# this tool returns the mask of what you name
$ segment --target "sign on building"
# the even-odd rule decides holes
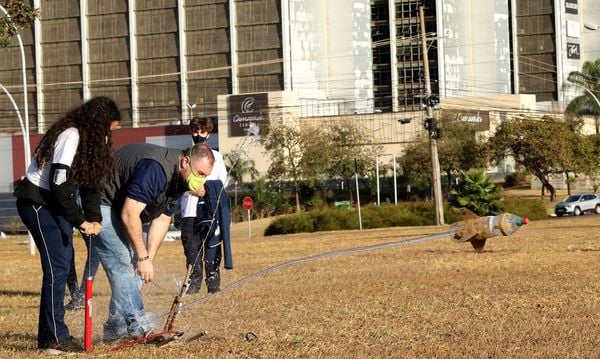
[[[254,94],[235,95],[229,96],[227,101],[229,132],[230,137],[241,137],[246,135],[246,130],[252,122],[262,128],[268,127],[268,93],[256,93]]]
[[[580,59],[580,45],[576,43],[567,43],[567,58],[570,59]]]
[[[473,125],[473,129],[476,131],[490,131],[490,120],[489,111],[452,111],[455,115],[455,119],[460,122],[467,123]]]
[[[565,12],[568,14],[578,14],[578,4],[577,0],[565,0]]]

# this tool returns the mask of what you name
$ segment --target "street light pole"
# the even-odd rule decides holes
[[[432,177],[434,197],[434,212],[436,225],[444,225],[444,218],[441,185],[441,177],[437,146],[437,130],[434,129],[433,107],[430,100],[432,96],[428,58],[428,50],[426,40],[423,5],[422,4],[419,8],[420,25],[424,74],[425,79],[426,103],[427,116],[426,120],[430,124],[428,129],[432,164]],[[436,131],[435,136],[432,130]]]
[[[25,173],[29,166],[31,158],[29,131],[28,103],[27,90],[27,84],[26,65],[24,48],[22,39],[7,10],[0,4],[0,9],[9,20],[15,30],[21,54],[22,74],[23,90],[24,112],[24,122],[21,117],[13,98],[3,86],[2,87],[11,100],[16,111],[21,126],[23,141],[23,145],[25,156]],[[28,231],[30,255],[35,255],[35,246],[33,238],[30,232]]]
[[[30,148],[29,133],[28,101],[27,92],[27,80],[26,69],[25,54],[22,39],[16,27],[12,21],[11,17],[7,10],[0,4],[0,9],[10,21],[11,24],[17,33],[16,34],[21,54],[22,74],[24,110],[24,124],[19,115],[19,117],[23,131],[23,138],[25,157],[25,172],[29,166],[31,154]]]
[[[566,80],[570,83],[569,84],[582,89],[592,96],[592,97],[598,105],[598,106],[600,110],[600,101],[598,98],[591,90],[584,86],[571,81]],[[596,134],[599,131],[598,124],[596,124]]]
[[[189,104],[189,102],[186,106],[188,107],[189,111],[189,116],[188,123],[190,122],[193,117],[193,109],[196,108],[197,104]]]

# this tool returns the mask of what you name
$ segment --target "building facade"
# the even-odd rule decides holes
[[[107,95],[114,98],[128,116],[123,125],[133,127],[172,124],[184,122],[196,114],[217,114],[217,95],[289,90],[298,93],[303,103],[303,112],[308,116],[349,112],[372,112],[371,42],[368,1],[269,0],[104,0],[99,2],[68,0],[43,1],[35,0],[30,5],[39,9],[40,17],[31,28],[22,31],[27,77],[28,119],[32,132],[43,132],[53,120],[69,108],[92,96]],[[21,48],[15,44],[0,51],[0,83],[6,87],[23,112]],[[7,96],[0,96],[0,133],[16,133],[22,130]]]
[[[381,138],[396,138],[398,131],[416,135],[423,126],[400,126],[396,120],[423,119],[413,114],[422,110],[421,104],[425,91],[423,51],[418,8],[423,5],[432,92],[440,96],[442,108],[451,104],[453,109],[515,111],[563,111],[569,101],[585,90],[565,87],[568,72],[579,70],[585,61],[600,59],[600,1],[596,0],[147,0],[104,0],[95,2],[74,0],[31,0],[31,5],[40,10],[40,17],[31,28],[22,30],[23,52],[16,41],[8,48],[0,49],[0,82],[11,96],[0,93],[0,133],[10,137],[0,138],[0,151],[14,151],[24,144],[18,133],[28,126],[31,133],[43,133],[53,121],[70,108],[93,96],[106,95],[115,99],[125,114],[123,128],[132,128],[186,124],[193,115],[218,115],[219,139],[235,141],[231,101],[223,97],[257,93],[269,111],[319,119],[343,115],[369,122],[379,113],[399,114],[380,128],[365,124],[365,129],[376,128]],[[509,99],[514,95],[535,95],[535,106],[528,105]],[[13,98],[27,125],[22,126],[9,96]],[[24,156],[7,155],[0,158],[17,161]],[[26,101],[23,92],[23,67],[27,84]],[[2,162],[0,168],[14,165]]]

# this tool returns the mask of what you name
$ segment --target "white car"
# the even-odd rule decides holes
[[[600,215],[600,198],[597,194],[593,193],[584,193],[582,194],[574,194],[567,197],[561,202],[555,206],[555,214],[559,217],[567,214],[571,214],[575,216],[578,216],[586,212],[592,212]]]

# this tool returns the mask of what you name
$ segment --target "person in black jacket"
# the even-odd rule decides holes
[[[204,186],[207,193],[198,200],[198,205],[197,214],[194,231],[199,240],[196,249],[196,256],[203,261],[205,274],[205,279],[207,290],[209,294],[220,291],[220,265],[223,256],[224,258],[224,268],[229,269],[233,269],[233,265],[230,240],[230,224],[231,220],[230,215],[229,198],[224,190],[221,180],[207,180]],[[199,266],[199,273],[196,274],[198,281],[202,279],[202,266]],[[190,289],[194,289],[194,278],[192,278]],[[195,283],[199,288],[199,283]]]
[[[199,293],[203,277],[203,265],[206,272],[206,281],[208,292],[212,293],[220,290],[220,278],[219,267],[221,260],[221,251],[220,244],[225,233],[229,244],[229,226],[230,222],[229,203],[229,198],[223,188],[226,184],[228,175],[222,156],[218,151],[212,149],[215,161],[211,174],[206,177],[207,184],[212,181],[219,182],[213,185],[220,186],[218,190],[212,189],[211,194],[215,195],[213,199],[205,195],[200,197],[184,192],[180,202],[182,219],[181,220],[181,239],[186,259],[186,266],[193,266],[187,294]],[[213,118],[208,117],[194,117],[189,123],[193,143],[208,143],[213,129]],[[228,220],[219,222],[221,212],[226,214]],[[214,209],[219,210],[213,221]],[[220,195],[220,199],[217,203],[217,195]]]
[[[121,117],[118,107],[112,99],[105,97],[96,97],[70,111],[49,128],[39,143],[25,177],[15,188],[14,194],[17,198],[17,208],[19,215],[31,234],[39,251],[43,273],[39,313],[38,336],[38,348],[53,354],[59,354],[64,351],[77,351],[82,349],[80,344],[72,338],[64,321],[64,294],[73,254],[73,227],[79,229],[83,235],[96,235],[101,231],[100,192],[100,183],[111,170],[113,165],[111,131],[117,127]],[[77,203],[76,196],[78,190],[81,197],[81,206]]]

